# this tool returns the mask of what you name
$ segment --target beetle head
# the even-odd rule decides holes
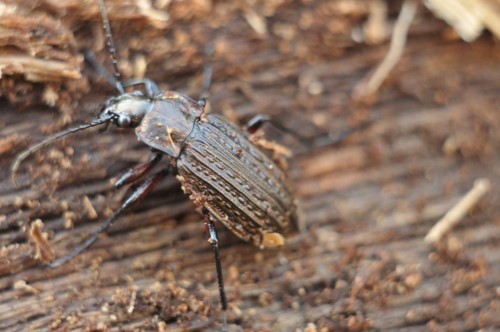
[[[151,111],[154,104],[151,99],[143,95],[143,93],[139,91],[135,91],[130,93],[125,93],[115,97],[110,98],[103,106],[100,118],[106,121],[109,121],[120,128],[135,128],[140,124],[145,115]]]

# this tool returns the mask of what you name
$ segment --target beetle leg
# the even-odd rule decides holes
[[[282,126],[267,115],[260,115],[260,114],[251,118],[247,123],[245,127],[247,131],[250,135],[250,140],[253,144],[258,146],[263,149],[270,152],[272,158],[278,165],[282,170],[287,170],[288,167],[286,159],[291,156],[291,152],[285,147],[275,142],[265,139],[264,135],[256,134],[257,130],[261,128],[263,124],[268,123],[272,124],[275,127],[282,131],[290,134],[297,138],[301,139],[301,136],[297,134],[291,130]]]
[[[212,79],[213,70],[212,66],[211,59],[214,53],[215,48],[213,40],[205,46],[204,55],[206,59],[203,70],[202,85],[200,94],[200,98],[197,101],[200,106],[205,107],[207,103],[207,100],[209,96],[209,91]]]
[[[219,292],[221,305],[223,312],[223,331],[227,331],[227,300],[224,285],[222,272],[222,268],[219,250],[217,233],[213,221],[211,221],[207,213],[205,216],[205,223],[208,228],[209,234],[210,236],[209,241],[213,248],[215,257],[215,263],[218,282]]]
[[[130,87],[138,85],[144,85],[145,90],[148,97],[154,97],[163,94],[156,83],[151,80],[144,78],[142,79],[134,79],[126,81],[124,84],[125,87]]]
[[[114,75],[110,73],[108,69],[99,62],[96,57],[94,52],[89,49],[84,49],[83,52],[85,62],[95,71],[95,73],[104,78],[110,85],[115,86],[116,86],[117,82],[117,81]]]
[[[361,130],[365,129],[378,119],[378,116],[374,115],[364,122],[351,128],[336,134],[329,133],[313,138],[303,136],[273,120],[272,118],[267,115],[263,115],[259,114],[250,119],[247,123],[245,127],[249,134],[253,134],[266,123],[270,124],[281,131],[294,137],[298,141],[308,148],[313,147],[333,146],[341,143],[354,133]]]
[[[266,123],[270,124],[281,131],[294,137],[299,141],[308,140],[305,137],[297,133],[291,129],[284,126],[279,123],[271,118],[270,116],[262,114],[258,114],[251,118],[247,123],[245,127],[249,134],[253,134],[259,129]]]
[[[109,83],[114,86],[118,85],[116,77],[107,70],[97,59],[92,51],[86,48],[83,52],[84,58],[85,60],[99,76],[101,76]],[[154,97],[162,93],[156,83],[151,80],[147,79],[139,79],[135,80],[130,80],[124,83],[124,87],[131,87],[137,85],[144,85],[146,92],[149,97]]]
[[[93,235],[71,251],[71,252],[48,265],[51,268],[55,268],[64,264],[88,248],[98,239],[99,235],[107,230],[122,212],[134,203],[141,199],[149,193],[161,179],[163,179],[170,171],[171,167],[170,167],[149,177],[131,193],[128,197],[122,204],[119,209],[114,212],[106,221],[103,225],[102,224]]]
[[[149,160],[145,162],[135,166],[129,169],[116,180],[115,185],[116,188],[119,188],[126,184],[129,184],[134,182],[149,172],[153,167],[155,165],[162,159],[163,153],[155,152]]]
[[[259,114],[253,117],[249,120],[245,126],[246,129],[249,134],[253,134],[254,133],[259,129],[261,128],[264,123],[271,122],[271,118],[267,115]]]
[[[304,141],[305,145],[314,146],[312,147],[318,148],[328,146],[334,146],[340,144],[353,134],[357,132],[365,129],[372,125],[380,117],[376,114],[372,114],[368,119],[359,124],[335,134],[333,133],[327,133],[319,136],[312,139],[308,138]]]
[[[259,129],[266,123],[268,123],[279,130],[296,138],[298,141],[303,142],[308,140],[308,138],[301,135],[289,128],[282,125],[267,115],[261,114],[257,114],[249,120],[245,126],[246,129],[249,134],[253,134]]]

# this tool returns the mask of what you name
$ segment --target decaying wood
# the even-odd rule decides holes
[[[339,145],[310,148],[267,126],[267,136],[295,152],[288,165],[302,213],[301,233],[276,250],[261,250],[241,241],[219,225],[225,279],[230,305],[228,316],[231,331],[437,330],[485,330],[499,326],[500,242],[499,184],[500,118],[498,114],[499,59],[497,43],[487,33],[471,44],[441,38],[448,27],[421,6],[412,25],[402,58],[377,93],[377,103],[364,110],[350,100],[355,85],[385,57],[389,44],[363,45],[351,38],[370,15],[369,1],[265,1],[259,2],[157,1],[154,8],[144,1],[106,1],[124,77],[144,74],[159,83],[163,89],[173,89],[197,97],[203,65],[203,49],[207,41],[214,40],[214,76],[209,109],[241,122],[258,113],[269,114],[301,135],[312,138],[353,128],[372,116],[377,120]],[[116,222],[110,233],[80,256],[56,270],[45,269],[41,262],[53,253],[59,258],[84,240],[118,205],[129,189],[113,190],[112,178],[131,166],[148,158],[149,152],[130,132],[112,129],[102,134],[92,129],[58,143],[32,156],[21,166],[18,190],[10,181],[9,167],[16,153],[69,124],[94,118],[93,109],[116,91],[82,63],[84,49],[91,49],[99,60],[109,64],[96,3],[76,1],[17,1],[18,7],[7,1],[5,9],[17,23],[8,27],[1,19],[0,60],[13,54],[36,61],[61,61],[79,75],[33,76],[32,67],[2,72],[0,126],[0,330],[156,330],[160,331],[217,330],[221,325],[213,257],[201,217],[171,178]],[[491,190],[433,247],[424,242],[425,234],[467,193],[477,178],[488,179]],[[393,26],[401,7],[390,5],[387,14],[387,27]]]
[[[458,0],[444,1],[426,0],[425,3],[437,16],[442,18],[450,24],[462,39],[470,42],[479,37],[484,29],[488,28],[497,38],[500,37],[500,0],[480,0],[476,1]]]

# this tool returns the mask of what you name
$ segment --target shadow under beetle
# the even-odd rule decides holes
[[[251,120],[247,126],[248,133],[217,115],[204,113],[205,99],[197,101],[173,91],[162,92],[154,82],[146,79],[122,83],[117,66],[117,57],[103,0],[98,0],[109,49],[113,61],[116,86],[120,94],[110,98],[101,106],[99,116],[89,123],[60,132],[29,148],[17,156],[12,166],[12,179],[16,183],[15,174],[21,162],[34,152],[64,136],[95,126],[112,124],[120,128],[134,129],[139,140],[150,147],[153,153],[150,160],[127,171],[114,183],[117,188],[130,183],[140,183],[122,204],[94,234],[68,254],[51,263],[49,267],[59,267],[86,249],[96,241],[100,233],[106,231],[124,210],[150,192],[156,184],[173,170],[184,191],[196,205],[200,207],[204,215],[214,253],[221,305],[223,312],[223,330],[227,329],[227,302],[224,287],[215,222],[220,222],[242,239],[260,247],[271,247],[283,244],[285,235],[297,229],[296,205],[280,162],[273,156],[272,149],[251,141],[251,134],[270,118],[258,117]],[[168,166],[155,174],[148,174],[165,154],[170,162]],[[145,91],[125,92],[124,87],[143,85]],[[211,79],[205,77],[206,90]],[[204,76],[210,75],[210,70],[205,70]]]

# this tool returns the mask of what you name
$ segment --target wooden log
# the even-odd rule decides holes
[[[377,93],[373,106],[361,106],[350,99],[356,86],[386,56],[389,35],[373,46],[353,38],[370,15],[369,1],[170,2],[158,3],[162,8],[145,8],[133,1],[106,1],[122,70],[125,78],[143,74],[159,83],[163,90],[173,89],[196,97],[200,86],[204,44],[215,41],[210,109],[240,123],[258,113],[268,114],[301,135],[312,139],[346,131],[374,115],[375,121],[340,144],[313,148],[266,126],[268,137],[280,141],[295,152],[288,167],[302,213],[300,234],[290,238],[282,249],[261,250],[241,241],[219,225],[223,267],[229,302],[228,318],[230,331],[440,330],[455,329],[460,331],[498,328],[498,286],[500,282],[500,219],[499,215],[500,119],[497,108],[500,77],[497,46],[488,33],[471,44],[450,38],[449,28],[421,6],[411,27],[403,56]],[[97,5],[70,1],[48,2],[20,1],[17,7],[7,1],[5,13],[14,15],[16,24],[2,26],[0,60],[12,55],[32,57],[33,61],[63,61],[79,75],[34,74],[31,67],[1,72],[0,149],[0,329],[8,331],[47,330],[218,330],[221,322],[213,257],[202,219],[174,179],[169,179],[117,221],[107,236],[66,265],[50,271],[42,263],[47,243],[58,258],[82,242],[120,203],[129,188],[114,190],[110,179],[131,166],[147,159],[150,151],[129,132],[110,128],[105,134],[92,129],[42,150],[23,163],[19,172],[20,189],[11,184],[9,167],[17,153],[63,127],[93,118],[91,111],[116,91],[83,64],[82,48],[92,49],[100,61],[108,60]],[[464,196],[479,177],[490,180],[491,190],[433,247],[423,241],[429,230]],[[400,10],[389,6],[385,23],[390,29]],[[57,23],[58,29],[41,29]]]

